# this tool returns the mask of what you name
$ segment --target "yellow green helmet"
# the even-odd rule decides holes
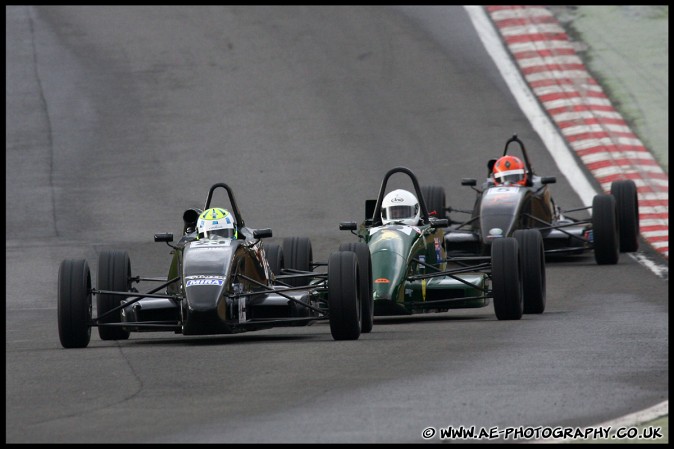
[[[205,238],[209,239],[217,237],[216,236],[236,239],[238,236],[237,227],[233,216],[228,210],[221,208],[211,208],[204,211],[199,217],[197,225],[198,233],[198,238]]]

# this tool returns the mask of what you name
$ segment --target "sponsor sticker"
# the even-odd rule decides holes
[[[186,285],[187,287],[194,286],[222,286],[225,280],[221,279],[192,279],[187,281]]]

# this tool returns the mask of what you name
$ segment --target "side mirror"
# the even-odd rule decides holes
[[[264,228],[260,229],[254,229],[253,232],[253,237],[257,239],[264,238],[268,238],[272,237],[272,230],[269,228]]]
[[[490,159],[487,164],[488,172],[488,176],[492,176],[491,175],[493,172],[493,168],[495,164],[497,161],[497,159]]]
[[[544,184],[549,184],[556,183],[556,177],[544,177],[542,178],[541,179],[541,183]]]
[[[154,235],[154,241],[157,242],[166,242],[168,243],[173,242],[173,234],[171,233],[160,233]]]
[[[347,230],[352,231],[357,229],[357,224],[354,222],[343,222],[339,224],[339,229],[342,230]]]
[[[461,181],[461,185],[466,186],[475,186],[477,183],[476,179],[468,178],[463,178]]]
[[[196,229],[197,225],[198,218],[203,211],[197,208],[191,208],[186,210],[183,214],[183,219],[184,223],[183,234],[187,233],[192,232]]]

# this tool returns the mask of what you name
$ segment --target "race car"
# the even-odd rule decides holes
[[[262,239],[272,237],[271,229],[246,227],[230,187],[223,182],[210,187],[204,210],[191,208],[183,213],[183,235],[177,244],[173,245],[173,235],[169,233],[154,234],[154,242],[164,242],[171,247],[172,258],[166,279],[132,275],[130,260],[127,251],[106,250],[99,253],[97,287],[93,287],[89,265],[85,259],[65,259],[60,265],[58,279],[58,326],[60,342],[64,348],[82,348],[89,345],[92,327],[97,327],[101,340],[127,340],[132,332],[166,331],[186,335],[230,334],[266,329],[278,326],[305,326],[321,320],[328,320],[334,340],[354,340],[372,328],[372,322],[361,310],[370,311],[371,292],[366,290],[370,284],[360,282],[361,274],[369,269],[369,258],[363,258],[362,248],[332,252],[326,264],[313,264],[310,239],[301,237],[283,239],[283,246],[271,243],[264,248]],[[210,207],[215,189],[223,189],[227,192],[231,210]],[[134,285],[142,282],[159,282],[158,286],[140,293]],[[96,296],[97,317],[93,316],[92,296]],[[316,266],[326,266],[327,272],[315,271]]]
[[[542,240],[539,231],[522,230],[513,237],[505,237],[494,240],[488,256],[457,257],[448,258],[444,248],[444,230],[448,225],[448,219],[432,217],[429,213],[417,177],[407,167],[394,167],[384,175],[377,199],[366,200],[365,220],[359,225],[355,222],[341,222],[338,229],[351,231],[358,239],[358,243],[365,243],[370,253],[374,316],[407,315],[429,312],[445,312],[451,309],[478,308],[489,306],[492,299],[496,316],[498,320],[516,320],[521,318],[523,313],[542,313],[546,305],[545,265]],[[387,184],[394,173],[409,177],[416,194],[398,188],[387,193]],[[342,244],[339,249],[348,249],[352,242]]]
[[[470,214],[470,218],[465,221],[455,221],[450,218],[451,226],[445,230],[444,244],[449,254],[457,255],[476,254],[489,254],[492,242],[503,236],[513,236],[517,230],[535,229],[543,236],[545,255],[567,255],[593,251],[596,264],[617,264],[620,252],[633,252],[638,249],[639,219],[636,184],[630,180],[618,180],[613,182],[609,194],[595,194],[591,207],[563,210],[554,202],[548,186],[556,181],[556,177],[542,177],[535,174],[523,142],[515,135],[506,142],[502,158],[488,161],[488,176],[479,189],[475,187],[477,183],[476,179],[463,179],[461,184],[473,188],[477,193],[473,208],[469,210],[446,207],[444,189],[438,186],[424,186],[422,190],[437,217],[448,217],[445,212]],[[523,159],[515,157],[508,153],[509,146],[517,142]],[[574,217],[569,214],[585,211],[592,209],[591,218]]]

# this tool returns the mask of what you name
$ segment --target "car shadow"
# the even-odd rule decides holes
[[[405,315],[399,316],[374,316],[374,325],[392,325],[406,323],[416,323],[446,321],[456,322],[465,321],[487,320],[493,317],[490,315],[452,315],[451,312],[442,312],[438,313]]]
[[[133,334],[128,340],[113,342],[105,342],[98,340],[92,340],[89,348],[108,348],[111,343],[121,347],[144,346],[213,346],[237,344],[257,344],[261,342],[283,342],[292,341],[315,340],[318,338],[323,338],[324,334],[319,334],[295,335],[281,335],[277,334],[261,335],[237,334],[193,336],[166,336],[149,338],[137,337]],[[326,336],[331,339],[329,331]]]

